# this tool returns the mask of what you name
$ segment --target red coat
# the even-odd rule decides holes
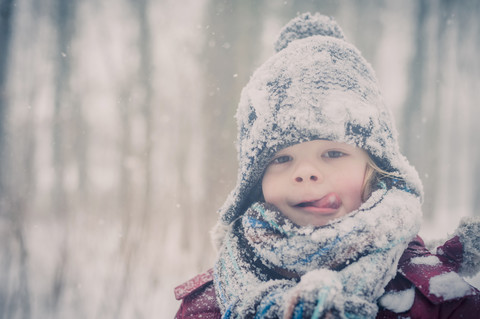
[[[432,285],[431,278],[444,274],[456,275],[462,261],[462,245],[456,236],[437,249],[440,254],[434,255],[427,250],[422,239],[418,237],[413,240],[400,258],[397,275],[385,288],[387,294],[393,295],[397,292],[411,292],[412,302],[403,303],[408,310],[398,313],[391,310],[398,303],[394,302],[392,308],[389,304],[388,299],[380,299],[379,304],[380,309],[376,318],[430,318],[468,318],[475,319],[480,318],[480,291],[460,281],[460,287],[449,287],[446,280],[447,301],[444,294],[439,294]],[[203,274],[199,275],[175,289],[175,297],[182,302],[175,319],[191,318],[221,319],[220,309],[217,304],[213,282],[213,271],[210,270]],[[456,297],[454,292],[463,289],[462,297]],[[449,297],[447,292],[451,289],[453,295]]]

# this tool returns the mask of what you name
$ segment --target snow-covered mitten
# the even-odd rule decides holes
[[[480,270],[480,217],[468,217],[461,220],[459,227],[455,231],[454,235],[458,236],[461,243],[463,247],[463,259],[461,265],[459,269],[459,274],[465,276],[469,277],[477,274]]]
[[[355,318],[374,318],[378,310],[376,304],[371,302],[360,296],[346,292],[341,279],[339,272],[323,269],[316,269],[303,275],[300,282],[285,295],[283,304],[287,307],[284,311],[284,318],[348,318],[355,313]]]
[[[335,318],[340,317],[340,313],[343,313],[343,303],[338,299],[342,299],[342,284],[337,272],[325,269],[317,269],[306,273],[301,277],[301,281],[284,296],[284,304],[286,308],[284,312],[284,318],[295,318],[299,317],[320,318],[331,316]],[[337,309],[339,305],[342,309]]]

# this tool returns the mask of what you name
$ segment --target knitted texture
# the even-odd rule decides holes
[[[398,260],[409,242],[419,230],[421,215],[418,197],[405,191],[392,189],[377,191],[356,211],[325,226],[317,228],[296,226],[273,207],[255,202],[227,233],[215,267],[214,279],[218,302],[225,318],[255,317],[260,318],[295,318],[310,317],[319,318],[328,313],[342,319],[354,314],[361,318],[374,318],[377,311],[376,300],[383,294],[385,285],[395,276]]]
[[[470,217],[468,218],[464,218],[455,232],[463,246],[463,258],[459,273],[464,276],[473,276],[477,274],[480,270],[480,217]]]
[[[260,182],[266,167],[275,153],[284,148],[295,144],[316,139],[324,139],[351,144],[366,150],[379,167],[389,172],[394,172],[401,176],[409,189],[420,197],[422,196],[422,186],[417,173],[400,152],[397,140],[397,133],[389,110],[385,107],[374,72],[355,47],[344,40],[343,32],[333,19],[317,14],[304,14],[291,21],[282,31],[276,45],[279,51],[257,69],[242,92],[236,116],[238,127],[238,140],[237,144],[239,165],[236,185],[219,211],[220,219],[213,231],[213,238],[218,248],[221,244],[228,226],[246,210],[252,203],[261,199],[261,187]]]
[[[292,20],[286,25],[281,30],[277,40],[274,45],[276,52],[280,51],[289,45],[289,43],[295,40],[317,35],[335,37],[341,39],[345,38],[343,32],[333,19],[329,17],[317,14],[313,15],[309,13],[306,13]]]

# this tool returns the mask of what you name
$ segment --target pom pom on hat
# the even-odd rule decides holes
[[[341,39],[345,38],[343,32],[334,19],[317,13],[313,15],[310,13],[304,13],[291,21],[283,27],[277,40],[274,45],[276,52],[278,52],[287,47],[290,42],[296,40],[318,35],[325,36],[329,36]]]

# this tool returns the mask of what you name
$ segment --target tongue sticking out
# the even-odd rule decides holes
[[[341,205],[341,200],[337,194],[332,192],[326,195],[320,199],[315,201],[308,202],[304,202],[297,205],[297,206],[302,207],[313,207],[323,209],[338,209]]]

